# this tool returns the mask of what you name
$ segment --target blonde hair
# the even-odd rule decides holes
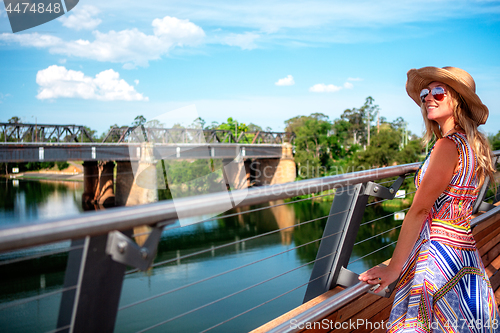
[[[488,175],[491,183],[495,181],[493,174],[496,171],[492,162],[493,154],[486,136],[477,129],[478,124],[472,119],[470,110],[463,97],[448,85],[444,84],[446,90],[452,99],[453,115],[454,121],[456,126],[460,126],[465,132],[468,141],[476,157],[476,172],[480,188]],[[427,111],[424,103],[422,103],[421,110],[426,130],[424,134],[424,143],[431,142],[434,136],[437,140],[442,138],[441,130],[437,122],[427,118]]]

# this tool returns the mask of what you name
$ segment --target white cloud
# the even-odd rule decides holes
[[[26,34],[22,34],[2,33],[0,36],[0,42],[11,43],[17,43],[22,46],[27,47],[46,48],[55,46],[63,43],[62,39],[54,36],[48,35],[43,35],[36,33]]]
[[[350,77],[346,80],[349,81],[354,81],[352,82],[357,81],[363,81],[363,79],[361,78],[352,78]]]
[[[255,49],[257,46],[254,41],[260,37],[260,35],[255,33],[250,32],[246,32],[242,34],[236,34],[232,33],[222,38],[222,43],[231,46],[237,46],[244,50],[248,50]]]
[[[348,89],[352,89],[354,87],[352,83],[348,82],[345,82],[344,84],[344,88]]]
[[[91,99],[106,101],[122,100],[127,101],[148,101],[148,98],[139,93],[130,85],[122,79],[118,78],[120,74],[111,69],[100,72],[94,78],[87,76],[81,71],[68,70],[63,66],[52,65],[45,69],[38,71],[36,78],[36,83],[40,86],[38,95],[36,97],[39,99],[74,98]]]
[[[94,41],[78,39],[80,40],[65,41],[57,37],[35,33],[29,34],[10,34],[4,33],[0,35],[0,42],[13,43],[18,43],[23,46],[30,47],[48,48],[50,53],[85,58],[105,62],[111,62],[124,63],[124,68],[131,69],[140,66],[147,67],[150,60],[160,59],[162,55],[166,54],[175,47],[187,45],[196,45],[202,42],[205,34],[201,28],[188,20],[183,20],[167,16],[162,19],[155,19],[152,23],[154,34],[149,36],[135,28],[118,31],[111,30],[107,33],[102,33],[98,31],[93,31]]]
[[[220,28],[224,30],[233,29],[237,31],[257,31],[265,42],[271,41],[281,44],[285,41],[292,43],[303,42],[308,45],[336,42],[348,43],[381,41],[412,37],[422,37],[422,29],[415,29],[414,24],[418,22],[433,22],[440,23],[444,20],[488,16],[500,13],[500,3],[496,1],[489,2],[464,0],[443,0],[438,2],[431,0],[414,1],[410,0],[392,1],[388,0],[370,1],[366,0],[350,1],[341,1],[319,0],[305,2],[301,0],[276,1],[260,0],[242,0],[238,1],[216,0],[209,1],[189,0],[169,0],[168,4],[169,15],[189,18],[203,25],[207,29]],[[125,9],[136,5],[130,0],[119,1]],[[143,3],[151,9],[160,10],[162,5]],[[380,33],[379,29],[394,28],[388,33]],[[428,12],[429,5],[433,8],[432,12]]]
[[[62,59],[61,59],[58,61],[60,65],[61,64],[65,64],[67,61],[68,60],[64,58]]]
[[[138,85],[139,84],[139,80],[135,79],[137,80],[134,80],[135,85]]]
[[[276,82],[275,81],[275,85],[280,86],[290,86],[295,84],[295,82],[292,75],[288,75],[287,77],[280,79]]]
[[[323,84],[316,84],[309,88],[309,91],[314,92],[336,92],[342,89],[342,87],[336,86],[332,84],[327,85]]]
[[[75,8],[71,10],[70,15],[65,15],[57,19],[62,22],[63,26],[73,29],[78,31],[83,29],[86,30],[91,30],[97,27],[102,21],[98,18],[94,18],[95,15],[99,14],[99,9],[93,6],[89,5],[83,5]]]
[[[178,19],[174,17],[165,16],[163,19],[157,19],[153,20],[152,25],[154,28],[154,34],[160,38],[164,38],[171,43],[182,46],[183,45],[195,45],[201,42],[205,35],[204,31],[198,26],[186,19]]]
[[[0,93],[0,104],[3,103],[3,99],[4,101],[7,97],[11,97],[12,96],[8,93],[6,94]]]

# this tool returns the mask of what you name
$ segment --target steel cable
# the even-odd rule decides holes
[[[349,262],[348,265],[352,263],[356,262],[364,258],[381,250],[398,242],[396,241],[393,242],[382,247],[363,256],[354,260]]]
[[[150,297],[146,299],[129,304],[119,308],[119,311],[132,307],[151,300],[186,288],[212,279],[235,271],[252,265],[283,254],[297,249],[327,238],[340,234],[343,231],[339,231],[339,232],[308,242],[292,248],[252,262],[214,275],[191,283],[156,295]]]
[[[69,330],[71,327],[71,325],[67,325],[62,327],[61,327],[51,331],[47,331],[47,333],[54,333],[62,331],[68,329],[69,332],[71,330]]]
[[[75,286],[64,288],[61,289],[56,291],[45,293],[41,295],[31,297],[20,300],[13,301],[5,304],[0,304],[0,311],[15,306],[27,303],[47,297],[51,296],[67,291],[72,290],[77,288],[76,284]]]
[[[6,265],[10,264],[27,260],[36,259],[46,256],[47,256],[64,253],[67,252],[78,249],[82,249],[83,245],[79,246],[69,247],[68,248],[50,251],[39,254],[12,259],[8,260],[0,261],[0,266]]]
[[[243,312],[224,321],[205,330],[199,333],[203,333],[226,323],[247,313],[264,305],[296,290],[329,274],[329,272],[317,277],[314,279],[300,285],[292,289],[273,298],[260,304],[249,309]]]
[[[343,210],[345,211],[338,212],[307,221],[299,223],[295,225],[275,230],[254,236],[243,239],[218,246],[199,251],[182,256],[170,259],[160,262],[154,264],[150,267],[155,267],[191,257],[206,253],[244,242],[266,236],[288,229],[293,228],[310,223],[316,221],[329,217],[337,215],[349,210]],[[127,272],[124,274],[129,274],[134,273],[139,271],[138,269],[134,269]]]
[[[342,192],[329,193],[321,195],[314,197],[307,198],[295,200],[296,201],[287,202],[269,206],[256,208],[246,211],[231,214],[220,216],[213,217],[208,219],[197,222],[199,224],[216,220],[242,215],[259,211],[265,210],[271,208],[287,205],[303,201],[311,200],[313,199],[336,194],[340,194],[345,191],[340,191]],[[151,232],[144,232],[142,233],[135,234],[131,236],[136,237],[140,236],[149,235]],[[174,226],[164,229],[169,231],[180,228],[183,226]],[[163,223],[159,223],[156,227],[162,227],[168,225],[168,221]]]
[[[399,225],[397,226],[385,231],[378,234],[365,239],[354,244],[354,246],[358,245],[364,242],[377,237],[386,233],[392,231],[396,229],[401,228],[402,225]]]
[[[374,222],[380,220],[394,215],[399,212],[404,212],[410,209],[410,207],[408,207],[408,208],[401,210],[397,212],[392,213],[378,218],[373,219],[369,221],[365,222],[359,225],[362,226],[363,226]]]
[[[301,265],[283,273],[279,274],[275,276],[238,291],[230,294],[211,302],[205,304],[196,308],[180,314],[162,322],[156,324],[138,332],[144,332],[162,325],[182,317],[189,314],[197,311],[226,299],[258,286],[273,280],[277,278],[287,274],[291,272],[306,266],[317,261],[325,258],[336,253],[331,253],[322,257]],[[307,282],[310,283],[310,281]]]
[[[340,194],[345,192],[345,190],[333,193],[328,193],[312,197],[305,198],[283,203],[278,204],[269,206],[256,208],[246,211],[219,216],[213,217],[196,223],[202,223],[220,219],[251,213],[276,207],[284,205],[287,205],[304,201],[312,200],[318,198],[334,195]],[[159,223],[157,227],[161,227],[167,225],[167,221],[163,223]],[[175,226],[165,229],[170,230],[176,229],[182,226]]]

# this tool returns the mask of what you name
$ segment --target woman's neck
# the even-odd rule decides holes
[[[440,126],[441,133],[443,137],[453,132],[456,128],[457,127],[453,118],[451,117],[441,124],[439,124]]]

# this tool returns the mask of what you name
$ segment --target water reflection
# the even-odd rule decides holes
[[[50,181],[40,180],[35,181],[0,178],[0,221],[1,227],[8,225],[17,224],[24,222],[36,223],[44,219],[59,217],[82,213],[81,196],[83,192],[83,185],[79,182]]]

